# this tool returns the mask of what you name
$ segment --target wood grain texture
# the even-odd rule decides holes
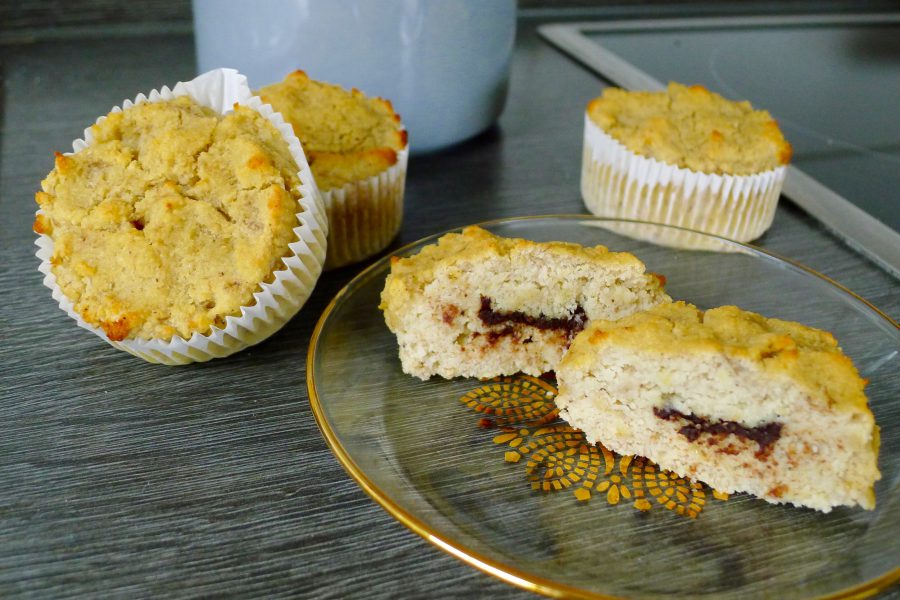
[[[86,125],[128,96],[194,76],[193,50],[190,36],[171,35],[136,39],[60,41],[3,48],[3,124],[0,155],[0,423],[0,597],[49,598],[90,597],[465,597],[526,598],[530,595],[484,575],[437,550],[393,520],[350,480],[326,446],[311,415],[305,384],[305,357],[313,326],[331,297],[365,265],[350,267],[326,274],[299,315],[269,341],[225,360],[179,368],[150,365],[118,351],[73,324],[41,284],[31,229],[34,192],[52,165],[52,151],[67,151]],[[506,216],[584,212],[578,190],[583,106],[605,84],[538,39],[529,20],[520,29],[509,102],[498,126],[475,139],[443,152],[410,160],[405,223],[394,247],[441,230]],[[858,293],[895,318],[900,317],[900,283],[847,248],[789,203],[783,203],[763,246],[819,270]]]

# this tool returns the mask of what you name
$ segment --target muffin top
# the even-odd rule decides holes
[[[524,239],[497,236],[478,226],[468,226],[459,233],[448,233],[439,238],[436,243],[427,245],[418,254],[405,258],[391,257],[391,269],[382,296],[381,308],[385,310],[390,303],[402,308],[408,301],[411,294],[422,293],[444,270],[457,268],[461,265],[484,263],[494,257],[507,257],[519,254],[542,254],[542,260],[551,262],[566,258],[578,258],[597,267],[624,270],[632,269],[640,273],[645,273],[645,265],[635,256],[627,252],[614,252],[601,245],[587,247],[569,242],[555,241],[539,243]],[[647,285],[661,292],[666,282],[663,276],[647,272]]]
[[[397,153],[407,146],[407,135],[389,101],[379,98],[368,98],[358,90],[347,91],[338,86],[312,80],[302,71],[295,71],[287,76],[283,82],[264,87],[258,93],[262,100],[282,114],[300,140],[320,190],[327,190],[374,176],[396,163]]]
[[[788,163],[791,156],[791,147],[782,134],[777,123],[768,112],[753,109],[750,103],[730,101],[700,86],[689,87],[671,82],[665,92],[634,92],[608,87],[600,97],[588,102],[587,113],[594,123],[633,152],[672,165],[705,173],[747,175],[763,172]]]
[[[831,333],[794,322],[770,318],[732,306],[724,306],[702,311],[693,305],[681,301],[662,305],[613,321],[593,321],[576,339],[566,360],[573,364],[588,364],[598,350],[609,346],[626,347],[677,357],[717,354],[754,363],[766,374],[775,377],[787,377],[810,390],[813,401],[827,401],[826,409],[870,414],[864,392],[865,380],[861,378],[851,359],[844,354]]]
[[[240,105],[225,117],[185,96],[171,101],[144,103],[113,114],[91,128],[94,141],[80,152],[67,156],[59,154],[36,199],[42,210],[35,222],[35,232],[47,234],[55,241],[51,264],[57,283],[85,321],[104,330],[110,340],[188,338],[194,333],[208,334],[212,326],[224,327],[226,316],[240,314],[240,307],[254,304],[253,293],[281,267],[281,257],[290,254],[289,243],[295,239],[296,213],[300,211],[298,167],[279,131],[258,112]]]
[[[519,252],[534,249],[541,249],[551,256],[580,256],[596,264],[626,267],[636,267],[643,271],[644,265],[635,255],[625,252],[614,252],[601,245],[587,247],[571,242],[556,241],[539,243],[524,239],[497,236],[478,226],[467,226],[459,233],[448,233],[439,238],[436,243],[425,246],[418,254],[405,258],[392,257],[390,278],[407,281],[409,288],[421,290],[435,278],[437,271],[449,265],[464,263],[478,263],[492,256],[506,256]]]

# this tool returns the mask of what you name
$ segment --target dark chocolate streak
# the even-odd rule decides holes
[[[732,435],[754,441],[759,445],[757,456],[766,455],[769,449],[780,437],[782,424],[778,422],[772,422],[750,428],[741,425],[733,421],[727,421],[712,422],[705,418],[694,415],[687,415],[676,410],[668,408],[662,409],[654,407],[653,411],[655,416],[661,419],[672,421],[681,420],[689,422],[677,431],[691,442],[697,441],[701,433]]]
[[[500,336],[514,334],[514,329],[508,324],[514,323],[527,325],[542,330],[552,329],[564,331],[570,340],[578,333],[584,329],[588,319],[584,310],[581,306],[577,305],[573,313],[569,317],[550,318],[542,314],[536,317],[519,311],[493,311],[492,306],[492,299],[481,295],[481,305],[478,316],[484,324],[492,326],[504,324],[508,325],[500,332],[493,332],[492,335]]]

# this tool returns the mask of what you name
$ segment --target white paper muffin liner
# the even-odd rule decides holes
[[[329,223],[328,246],[325,268],[330,269],[344,266],[361,261],[376,254],[388,246],[399,231],[402,221],[405,184],[409,151],[408,146],[397,153],[397,162],[386,170],[365,180],[350,182],[339,188],[323,191],[322,195]]]
[[[597,216],[638,220],[671,225],[717,235],[736,241],[746,242],[761,236],[771,225],[786,173],[786,166],[747,176],[707,174],[678,167],[636,154],[602,130],[586,113],[581,186],[582,196],[589,211]],[[683,248],[721,250],[724,246],[691,232],[632,224],[602,225],[631,237],[665,245]]]
[[[267,119],[282,133],[299,168],[299,204],[302,209],[296,216],[298,224],[294,229],[296,240],[289,245],[290,254],[281,259],[285,267],[273,273],[275,281],[261,284],[261,289],[253,294],[254,304],[240,308],[240,316],[227,316],[225,328],[214,327],[207,335],[194,333],[188,340],[176,335],[169,340],[153,339],[149,340],[133,339],[112,342],[101,329],[89,324],[73,309],[73,303],[58,286],[49,261],[54,251],[54,242],[48,235],[40,235],[36,242],[39,249],[36,254],[42,260],[39,269],[45,276],[43,281],[60,307],[83,328],[89,330],[117,348],[154,363],[174,365],[205,361],[230,355],[265,339],[279,329],[298,312],[312,291],[324,266],[328,226],[322,200],[299,141],[279,113],[253,95],[245,77],[232,69],[218,69],[203,74],[188,82],[179,82],[171,90],[167,87],[137,96],[134,101],[126,100],[110,112],[116,112],[147,102],[160,102],[187,95],[199,103],[223,114],[231,111],[235,103],[254,109]],[[81,151],[94,141],[89,127],[84,133],[84,138],[73,141],[73,154]],[[101,116],[96,122],[103,122],[107,116]]]

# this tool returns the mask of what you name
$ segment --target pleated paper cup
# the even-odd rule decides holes
[[[754,240],[763,234],[772,223],[786,173],[786,166],[747,176],[708,174],[667,164],[632,152],[597,126],[586,113],[581,186],[583,199],[588,210],[597,216],[659,223],[712,234],[742,242]],[[684,230],[649,227],[638,224],[610,224],[604,226],[631,237],[678,248],[722,250],[723,245],[710,242],[710,238]]]
[[[398,233],[402,222],[404,193],[409,151],[408,146],[397,153],[397,162],[381,173],[366,179],[348,183],[341,187],[323,191],[322,195],[329,224],[328,247],[325,268],[332,269],[359,262],[376,254],[386,248]]]
[[[176,335],[170,339],[128,339],[120,341],[110,340],[103,330],[88,323],[73,308],[73,303],[58,286],[50,264],[54,248],[54,241],[48,235],[40,235],[36,242],[41,263],[38,269],[45,275],[44,282],[61,308],[83,328],[89,330],[115,347],[153,363],[176,365],[225,357],[262,341],[277,331],[298,312],[310,295],[322,271],[325,259],[328,224],[322,200],[299,141],[280,115],[252,94],[245,77],[233,69],[219,69],[203,74],[188,82],[179,82],[171,90],[167,87],[137,96],[133,101],[127,100],[111,110],[116,112],[147,102],[160,102],[189,95],[193,100],[222,114],[231,111],[235,103],[255,110],[271,122],[283,136],[298,166],[300,211],[296,214],[297,224],[293,229],[296,238],[285,250],[281,268],[274,271],[271,283],[261,283],[260,288],[253,296],[253,303],[242,307],[239,315],[226,316],[224,328],[213,327],[208,334],[194,333],[188,340]],[[89,127],[82,138],[73,143],[74,154],[93,144],[93,136]]]

